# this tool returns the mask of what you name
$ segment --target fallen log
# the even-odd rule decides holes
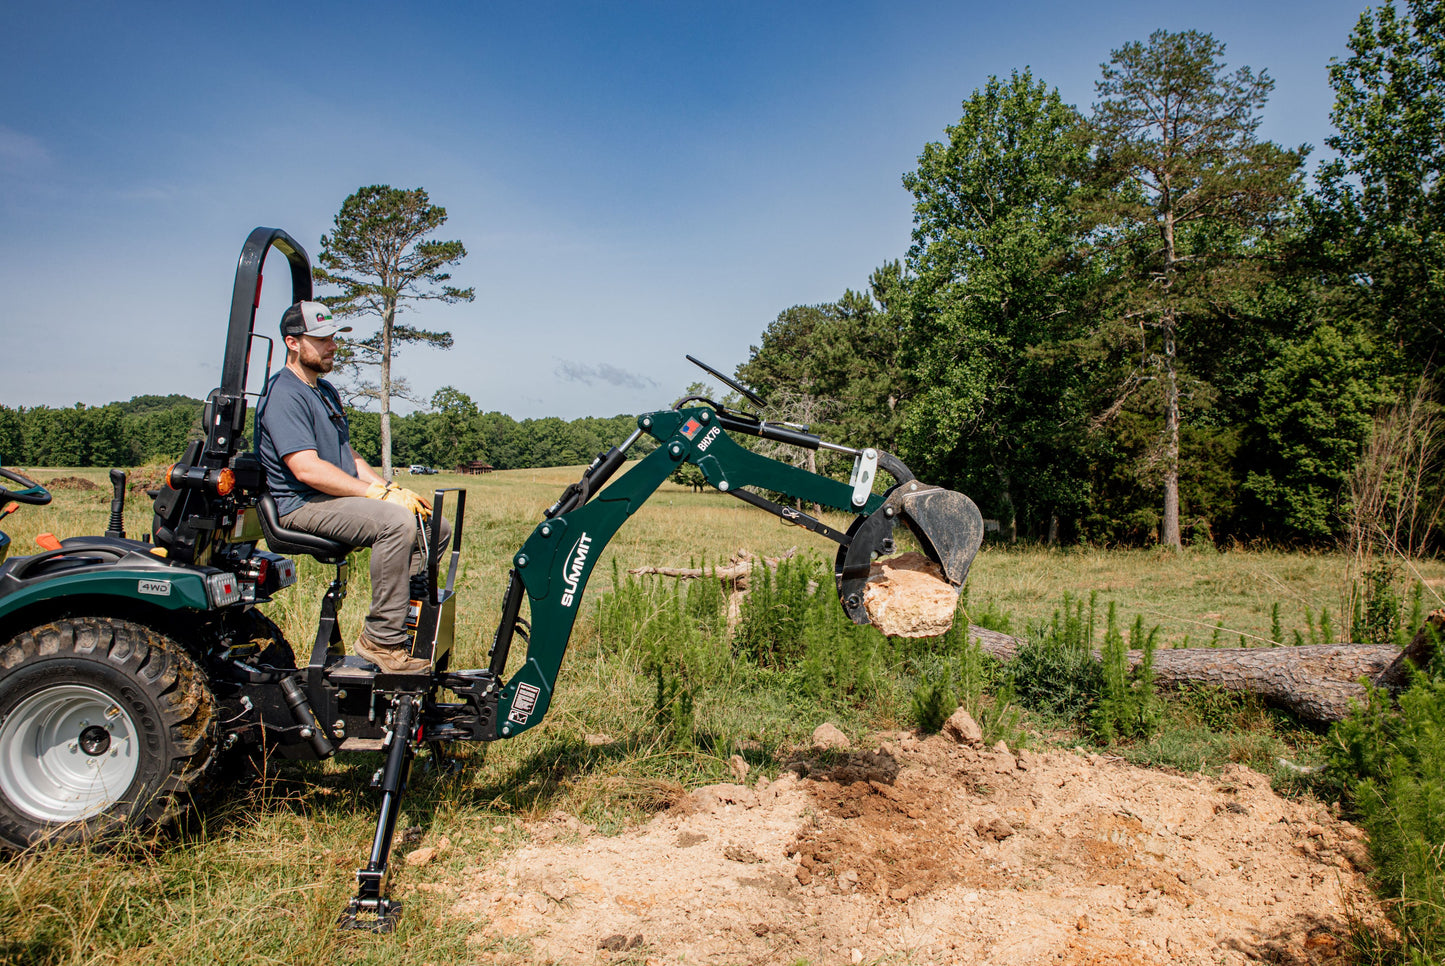
[[[1419,668],[1429,662],[1438,639],[1445,639],[1445,609],[1434,611],[1407,648],[1353,644],[1286,646],[1267,648],[1200,648],[1155,650],[1154,675],[1156,686],[1205,685],[1255,695],[1308,721],[1333,722],[1348,716],[1352,702],[1364,701],[1366,679],[1372,686],[1398,692],[1408,685],[1410,663]],[[1023,639],[971,625],[968,632],[985,652],[1005,662],[1012,659]],[[1143,651],[1126,652],[1131,669],[1143,661]]]

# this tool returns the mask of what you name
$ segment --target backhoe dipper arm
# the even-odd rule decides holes
[[[727,435],[718,412],[705,407],[649,413],[638,418],[639,430],[657,439],[660,445],[602,493],[592,496],[622,464],[625,450],[640,434],[600,457],[546,515],[516,555],[491,660],[491,673],[501,679],[524,591],[531,605],[526,661],[500,691],[496,737],[509,739],[534,726],[544,717],[590,574],[602,551],[617,531],[686,460],[700,467],[709,483],[722,492],[737,492],[743,487],[758,487],[838,509],[868,514],[883,506],[883,497],[870,493],[860,506],[854,504],[855,487],[747,451]]]

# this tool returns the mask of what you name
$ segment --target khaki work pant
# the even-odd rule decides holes
[[[409,643],[405,621],[409,599],[409,577],[422,569],[425,558],[421,548],[416,516],[400,505],[363,497],[318,496],[280,519],[286,527],[329,538],[354,547],[370,547],[371,608],[364,625],[364,634],[374,644],[384,647],[401,647]],[[451,528],[444,520],[441,543],[445,546],[450,542]],[[430,533],[430,521],[426,521],[428,537]]]

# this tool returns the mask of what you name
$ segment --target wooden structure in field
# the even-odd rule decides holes
[[[467,462],[456,464],[455,473],[467,475],[478,475],[493,472],[495,468],[491,465],[480,460],[475,460]]]

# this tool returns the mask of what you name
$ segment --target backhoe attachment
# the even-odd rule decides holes
[[[526,660],[495,694],[495,738],[510,739],[539,724],[549,707],[560,667],[592,569],[615,533],[685,461],[696,465],[712,487],[837,543],[836,588],[845,611],[856,624],[870,623],[862,595],[873,559],[896,553],[895,528],[902,523],[956,591],[960,590],[983,537],[982,516],[968,496],[917,481],[902,461],[878,449],[854,449],[826,441],[797,424],[767,422],[705,399],[689,397],[667,410],[640,415],[636,432],[618,446],[599,456],[548,510],[514,558],[487,672],[488,681],[502,682],[514,634],[527,642]],[[732,434],[742,434],[853,457],[850,481],[835,480],[764,456],[740,445]],[[830,522],[774,500],[779,497],[855,515],[850,523]],[[626,452],[645,434],[658,441],[657,447],[613,481],[626,462]],[[876,478],[880,470],[897,481],[890,489],[877,493]]]

